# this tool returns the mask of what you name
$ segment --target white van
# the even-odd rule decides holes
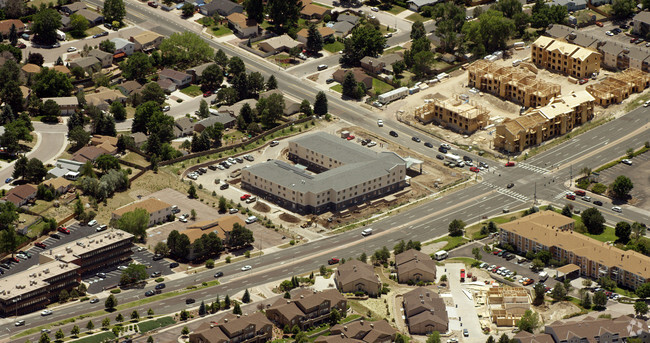
[[[248,224],[251,224],[257,221],[257,217],[255,216],[250,216],[244,221]]]
[[[442,260],[448,257],[448,252],[444,250],[440,250],[442,251],[439,251],[434,254],[434,258],[437,260]]]
[[[364,229],[361,234],[363,235],[361,236],[366,236],[371,235],[373,230],[371,229],[373,228],[366,228],[368,229]]]

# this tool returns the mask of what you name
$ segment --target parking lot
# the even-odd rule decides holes
[[[631,36],[626,35],[626,32],[631,32],[631,20],[624,22],[603,22],[603,26],[601,27],[595,25],[591,25],[579,30],[582,32],[593,35],[595,39],[596,38],[605,41],[614,41],[622,44],[626,46],[635,46],[645,48],[646,46],[646,42],[638,44],[634,44],[630,43]],[[618,28],[621,32],[620,33],[611,35],[607,35],[606,32],[611,32]],[[623,29],[619,26],[628,24],[629,28],[627,29]]]
[[[610,185],[618,176],[623,175],[627,176],[632,180],[634,187],[630,193],[633,199],[633,205],[646,210],[650,210],[650,204],[647,193],[650,189],[650,180],[648,177],[647,171],[650,166],[650,154],[644,153],[631,159],[632,166],[621,163],[600,172],[600,177],[599,182],[606,185]]]

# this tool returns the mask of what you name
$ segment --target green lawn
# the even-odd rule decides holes
[[[112,340],[116,337],[115,336],[112,332],[108,331],[104,332],[101,332],[101,333],[75,340],[69,342],[82,343],[98,343],[103,342],[108,340]]]
[[[143,333],[146,332],[159,328],[171,325],[175,323],[175,322],[172,318],[167,316],[168,317],[164,317],[139,323],[138,326],[139,331]]]
[[[396,52],[404,49],[403,47],[399,46],[395,46],[393,47],[389,48],[391,49],[384,50],[383,54],[385,55],[387,54]]]
[[[333,43],[325,44],[323,45],[323,49],[331,53],[335,53],[341,50],[343,50],[344,46],[343,42],[335,41]]]
[[[373,83],[372,81],[373,88],[373,92],[377,95],[379,95],[385,93],[394,89],[392,86],[376,78],[373,78]]]
[[[342,93],[342,85],[340,84],[336,84],[338,85],[335,85],[329,88],[337,92]]]
[[[212,34],[217,37],[219,37],[225,35],[231,34],[233,33],[232,30],[225,25],[220,26],[212,27]]]
[[[407,20],[414,22],[420,20],[418,21],[424,22],[430,19],[428,18],[426,18],[421,15],[418,13],[414,13],[404,18]]]
[[[316,2],[312,2],[313,5],[314,3],[314,5],[330,9],[332,9],[335,7],[330,6],[320,3]]]
[[[611,227],[606,226],[604,231],[602,234],[598,235],[593,235],[588,233],[584,233],[584,235],[602,242],[614,241],[618,238],[615,235],[615,229]]]
[[[182,93],[192,97],[194,97],[198,96],[202,94],[202,92],[199,86],[197,85],[191,85],[187,87],[180,90]]]
[[[444,250],[448,251],[464,244],[468,242],[469,240],[461,236],[454,237],[450,236],[445,236],[429,242],[424,243],[424,245],[428,245],[433,243],[442,242],[444,241],[448,243],[442,248],[439,250]]]
[[[405,8],[397,5],[393,5],[390,10],[386,11],[389,13],[396,15],[407,9]]]

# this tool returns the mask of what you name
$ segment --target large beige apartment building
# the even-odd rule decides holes
[[[329,211],[340,211],[352,206],[401,190],[406,184],[406,161],[393,152],[376,152],[354,143],[323,132],[319,132],[294,139],[288,143],[288,159],[301,166],[297,166],[281,161],[273,160],[243,168],[241,174],[242,188],[297,213],[321,213]]]
[[[137,209],[144,209],[149,215],[149,226],[151,226],[165,222],[168,217],[172,215],[172,205],[155,198],[150,198],[148,199],[133,203],[119,208],[112,212],[111,220],[118,220],[123,215],[128,212],[131,212]]]
[[[415,118],[424,124],[432,122],[438,125],[441,125],[454,131],[466,134],[471,134],[478,130],[483,128],[489,124],[489,112],[483,107],[474,103],[467,102],[457,97],[449,100],[431,99],[427,99],[428,103],[415,109]]]
[[[518,322],[527,310],[531,309],[531,298],[528,290],[522,287],[492,287],[487,290],[486,299],[486,305],[488,308],[492,322],[499,326],[516,326]]]
[[[496,134],[494,140],[494,147],[511,153],[521,152],[528,147],[538,145],[545,141],[564,134],[585,123],[593,118],[595,98],[586,91],[579,91],[560,97],[554,98],[551,103],[545,106],[528,110],[524,115],[513,119],[507,119],[496,126]]]
[[[574,220],[552,211],[542,211],[505,224],[500,225],[500,242],[511,244],[516,250],[521,252],[546,250],[551,253],[553,259],[576,265],[580,268],[580,275],[596,278],[607,276],[621,285],[634,288],[650,280],[650,257],[631,250],[625,251],[573,231],[574,225]]]
[[[540,36],[531,46],[531,59],[534,64],[548,70],[572,76],[576,78],[589,78],[593,73],[599,73],[602,56],[600,53],[594,50],[544,36]]]
[[[468,66],[468,86],[477,88],[482,91],[490,93],[503,99],[511,101],[522,105],[526,107],[535,107],[547,105],[553,98],[559,96],[562,89],[560,85],[539,80],[534,73],[521,67],[503,66],[484,60],[479,60]]]

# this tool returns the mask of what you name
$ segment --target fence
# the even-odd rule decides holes
[[[132,162],[126,161],[119,159],[119,163],[123,164],[130,167],[140,170],[146,168],[144,167],[139,165]]]
[[[250,41],[251,44],[258,41],[271,38],[277,36],[273,33],[266,33],[266,34],[252,38],[249,39],[251,40],[244,41],[239,43],[238,45],[239,47],[252,53],[263,58],[266,58],[277,53],[274,51],[264,53],[260,51],[248,46],[248,42]]]

